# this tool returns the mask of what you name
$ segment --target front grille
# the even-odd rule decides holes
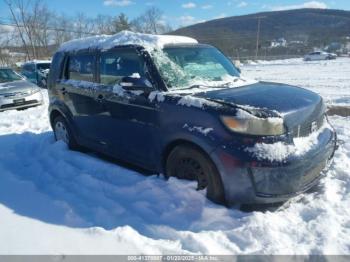
[[[32,104],[36,104],[39,102],[36,100],[31,100],[27,101],[24,101],[26,102],[15,104],[17,103],[6,104],[1,106],[0,108],[3,109],[11,108],[13,107],[24,106],[28,105],[29,106]]]
[[[325,116],[323,113],[322,115],[315,119],[311,121],[308,121],[297,126],[293,129],[293,137],[306,137],[310,135],[312,133],[320,129],[320,128],[323,124],[325,120]]]
[[[256,168],[252,170],[256,191],[257,196],[281,196],[285,195],[294,194],[298,192],[305,191],[309,187],[313,185],[320,177],[321,179],[322,172],[326,166],[328,157],[329,157],[329,152],[326,153],[328,154],[319,156],[315,156],[314,159],[298,162],[301,164],[283,167],[275,168]]]
[[[2,95],[7,98],[20,97],[26,96],[30,94],[30,92],[16,92],[12,93],[6,93]]]

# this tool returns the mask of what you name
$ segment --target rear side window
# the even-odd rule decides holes
[[[107,85],[112,85],[119,84],[122,78],[126,76],[143,77],[145,76],[146,67],[143,59],[138,55],[134,49],[119,49],[101,53],[100,62],[100,80],[102,84]]]
[[[65,59],[64,53],[60,52],[57,52],[54,56],[52,60],[52,67],[51,65],[52,70],[50,70],[48,77],[48,88],[51,88],[55,83],[58,79],[62,78],[62,74],[64,69],[64,57]]]
[[[85,81],[92,82],[94,81],[95,59],[94,55],[88,54],[81,54],[77,55],[71,55],[68,60],[67,80],[68,79],[80,81]]]
[[[26,64],[23,66],[23,70],[26,71],[34,72],[35,70],[35,65],[33,64]]]
[[[52,64],[48,63],[39,63],[41,64],[37,64],[37,69],[40,70],[45,70],[50,69],[50,65]]]

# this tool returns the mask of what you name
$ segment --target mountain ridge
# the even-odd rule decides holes
[[[307,9],[300,9],[263,12],[245,15],[227,17],[212,20],[180,28],[170,33],[193,37],[204,43],[212,44],[217,46],[229,55],[234,55],[238,52],[252,55],[255,51],[258,25],[258,17],[260,17],[260,35],[259,52],[263,51],[276,52],[298,52],[303,53],[310,50],[314,47],[320,47],[328,45],[334,42],[344,42],[346,36],[350,36],[350,11],[331,9]],[[279,38],[283,38],[290,42],[300,43],[294,47],[284,48],[272,50],[268,48],[273,40]]]

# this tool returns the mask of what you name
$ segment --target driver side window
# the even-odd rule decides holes
[[[146,77],[146,66],[144,60],[137,54],[135,50],[131,49],[117,49],[115,50],[109,51],[101,53],[100,62],[100,83],[106,85],[113,86],[120,83],[123,77],[128,77],[126,76],[137,78]]]

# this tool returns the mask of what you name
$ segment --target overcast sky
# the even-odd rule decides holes
[[[350,10],[350,0],[329,0],[321,1],[277,0],[267,0],[263,1],[245,0],[188,0],[147,0],[143,1],[139,0],[42,0],[52,9],[60,13],[66,14],[70,16],[80,12],[82,12],[89,16],[94,17],[98,14],[103,14],[116,15],[123,12],[132,19],[151,6],[156,6],[164,12],[163,20],[171,24],[174,28],[217,18],[246,14],[265,11],[293,9],[300,8],[325,8]],[[5,19],[9,17],[8,9],[2,0],[0,0],[0,18]]]

